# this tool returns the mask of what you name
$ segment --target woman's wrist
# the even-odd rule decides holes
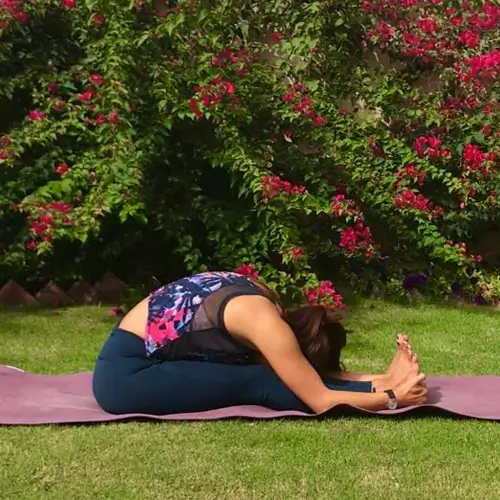
[[[358,407],[370,411],[377,411],[387,409],[388,397],[385,392],[374,392],[370,393],[366,392],[351,392],[330,390],[329,400],[327,405],[325,407],[324,412],[338,405],[346,405]]]

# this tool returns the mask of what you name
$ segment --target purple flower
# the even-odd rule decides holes
[[[480,295],[477,295],[474,300],[475,304],[480,305],[486,305],[487,303],[485,299]]]
[[[382,254],[379,260],[381,264],[387,264],[390,259],[390,257],[389,256],[384,254],[383,256]]]
[[[428,280],[428,278],[425,274],[421,273],[416,273],[418,274],[413,274],[409,275],[404,279],[402,284],[403,288],[407,291],[412,290],[412,289],[425,284]]]

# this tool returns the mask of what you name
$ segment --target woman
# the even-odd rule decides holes
[[[167,414],[201,411],[223,407],[247,404],[260,405],[275,409],[322,413],[339,404],[348,404],[371,410],[377,410],[424,403],[426,395],[425,376],[419,373],[418,360],[411,350],[406,337],[400,337],[397,353],[386,374],[381,376],[345,373],[341,370],[340,353],[346,342],[346,331],[342,326],[337,315],[321,306],[307,306],[292,310],[283,310],[278,303],[276,294],[263,285],[239,274],[228,272],[210,272],[184,278],[158,289],[132,309],[113,330],[98,358],[93,375],[93,389],[96,400],[105,411],[116,414],[130,413]]]

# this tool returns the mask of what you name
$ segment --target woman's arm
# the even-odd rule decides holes
[[[262,296],[238,296],[228,302],[224,311],[224,321],[227,331],[236,338],[244,342],[252,344],[256,349],[260,351],[268,363],[275,372],[294,394],[316,413],[322,413],[339,404],[346,404],[360,407],[369,410],[378,410],[386,408],[387,395],[383,393],[364,393],[341,391],[333,391],[326,387],[319,375],[303,355],[293,332],[283,319],[279,315],[275,305]]]

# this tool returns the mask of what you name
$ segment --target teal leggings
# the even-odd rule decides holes
[[[296,397],[271,369],[263,365],[251,365],[245,366],[193,361],[160,361],[149,359],[145,353],[144,342],[138,336],[116,327],[110,335],[97,359],[93,376],[93,391],[95,399],[104,410],[112,414],[141,413],[160,415],[201,411],[237,405],[258,405],[278,410],[297,410],[311,413],[310,409]],[[354,382],[339,380],[325,380],[325,384],[333,390],[363,392],[372,392],[372,382]]]

